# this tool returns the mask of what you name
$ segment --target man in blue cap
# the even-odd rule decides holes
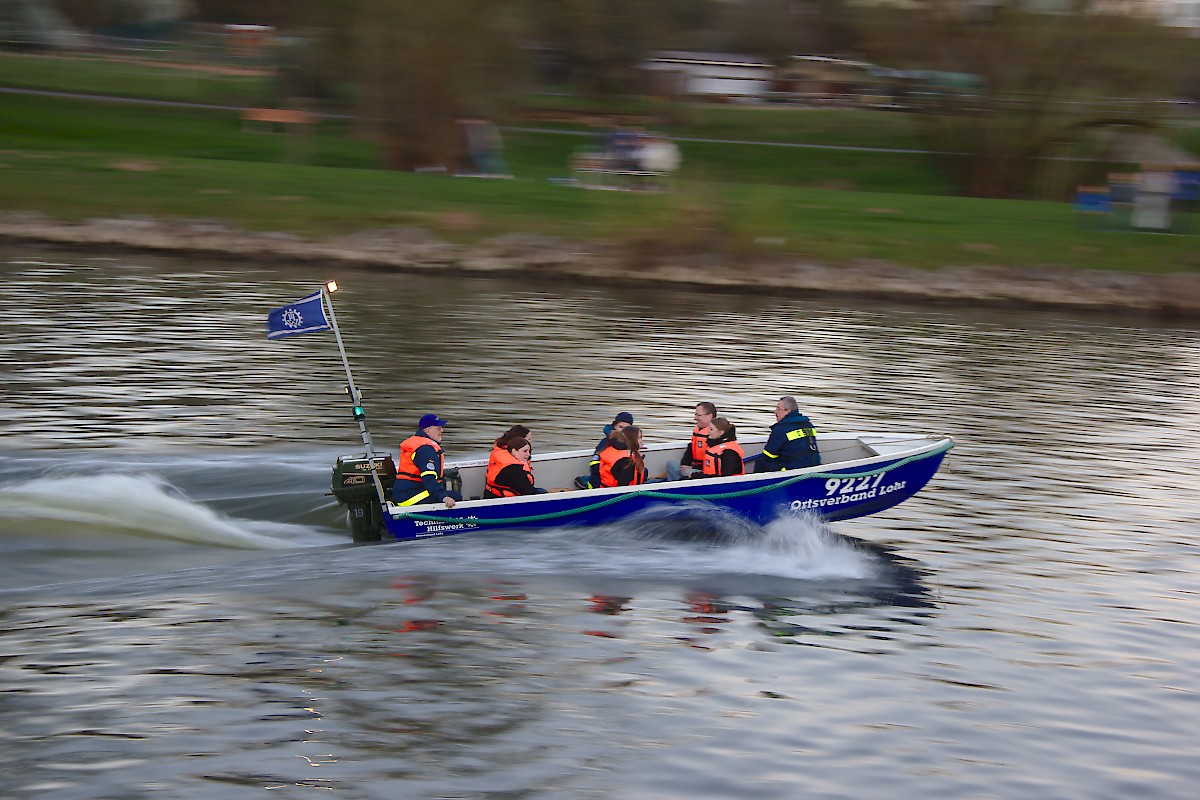
[[[442,502],[449,508],[453,508],[456,502],[462,499],[458,492],[447,491],[444,484],[444,453],[440,444],[446,421],[433,414],[425,414],[419,420],[416,433],[400,443],[400,452],[397,464],[397,476],[392,489],[393,501],[404,506]]]
[[[633,425],[634,419],[632,415],[628,412],[620,412],[615,417],[613,422],[604,426],[602,438],[595,448],[596,453],[605,448],[609,437],[612,433]]]

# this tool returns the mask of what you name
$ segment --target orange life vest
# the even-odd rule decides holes
[[[437,454],[436,470],[435,479],[440,483],[443,479],[444,453],[439,443],[423,435],[415,434],[399,444],[399,456],[397,464],[397,480],[405,480],[421,484],[424,471],[421,466],[415,463],[415,455],[418,448],[428,445],[433,447]]]
[[[690,450],[691,462],[693,466],[704,464],[705,454],[707,450],[707,428],[703,432],[697,425],[692,432]]]
[[[494,445],[489,455],[488,470],[490,470],[494,462],[501,457],[501,454],[508,452],[506,448]]]
[[[703,465],[703,474],[708,477],[735,475],[741,475],[745,473],[744,464],[745,453],[741,446],[734,440],[707,447]],[[739,466],[738,471],[725,474],[720,471],[722,467],[721,454],[726,450],[731,450],[739,455]]]
[[[629,450],[620,450],[609,445],[597,454],[600,462],[599,469],[601,487],[614,487],[619,485],[617,480],[612,470],[617,462],[630,456]],[[639,485],[645,483],[647,475],[644,466],[640,469],[635,466],[633,480],[629,485]]]
[[[496,484],[496,480],[503,469],[514,464],[520,464],[527,474],[532,485],[534,481],[531,463],[522,461],[506,448],[494,448],[489,459],[486,475],[486,490],[496,497],[511,497],[520,496],[517,492],[506,486]]]

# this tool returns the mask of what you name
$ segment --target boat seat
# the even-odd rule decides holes
[[[873,455],[883,456],[896,454],[910,450],[915,446],[914,440],[905,439],[901,440],[879,437],[860,437],[857,441],[868,451]]]

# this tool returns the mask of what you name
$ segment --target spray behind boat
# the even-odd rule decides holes
[[[336,281],[328,281],[317,292],[294,303],[274,309],[268,316],[267,335],[270,340],[302,333],[330,330],[334,333],[347,378],[346,393],[350,399],[365,449],[364,453],[339,457],[334,467],[331,482],[332,494],[346,507],[354,542],[379,542],[385,529],[383,513],[387,495],[396,477],[396,467],[390,455],[375,451],[367,425],[361,392],[354,381],[330,297],[337,289]]]

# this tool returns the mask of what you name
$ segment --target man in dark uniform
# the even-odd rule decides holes
[[[778,402],[775,408],[776,419],[757,465],[756,472],[767,472],[819,465],[821,462],[813,426],[808,417],[799,413],[795,397],[783,396]]]
[[[450,509],[461,499],[460,493],[446,490],[444,482],[444,453],[440,444],[444,427],[448,423],[434,414],[425,414],[420,418],[416,433],[401,443],[397,469],[397,476],[392,490],[393,501],[401,505],[413,505],[442,502]]]

